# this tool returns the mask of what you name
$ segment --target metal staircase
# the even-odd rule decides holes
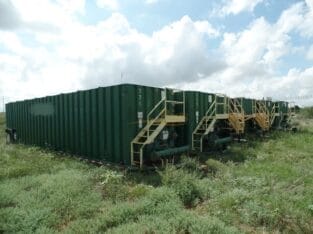
[[[167,93],[170,90],[164,89],[165,94],[162,98],[147,115],[147,123],[145,127],[140,130],[140,131],[132,141],[131,144],[131,166],[138,166],[141,168],[143,167],[144,157],[144,147],[149,144],[153,143],[156,138],[164,128],[167,124],[184,123],[185,121],[185,95],[183,91],[178,91],[182,93],[182,100],[169,100]],[[181,107],[182,113],[177,113],[176,108],[179,104]]]
[[[203,151],[203,138],[210,133],[214,131],[214,126],[218,120],[222,120],[227,121],[231,128],[230,129],[234,130],[238,134],[243,133],[245,124],[244,117],[245,119],[244,111],[241,104],[238,100],[232,100],[224,95],[217,95],[213,103],[212,103],[204,116],[198,124],[192,134],[192,150],[195,150],[201,152]]]
[[[201,120],[195,129],[192,134],[192,150],[195,150],[201,152],[203,151],[203,137],[207,135],[210,132],[214,131],[214,126],[217,119],[216,118],[216,100],[214,100],[214,101],[210,106],[205,115]]]
[[[230,99],[229,102],[229,117],[228,119],[231,126],[234,130],[235,130],[236,134],[240,134],[244,133],[245,123],[245,117],[244,110],[241,103],[240,103],[238,99]]]
[[[264,102],[262,101],[256,101],[255,104],[255,120],[260,127],[263,131],[268,131],[270,127],[270,117],[268,111]]]
[[[270,125],[271,127],[274,123],[276,117],[279,116],[279,105],[276,103],[274,103],[274,104],[271,111],[270,115],[269,119],[270,117]]]

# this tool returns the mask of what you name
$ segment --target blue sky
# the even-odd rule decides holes
[[[4,96],[9,101],[116,84],[123,82],[157,86],[166,86],[212,92],[222,92],[231,96],[268,97],[289,100],[291,96],[301,105],[312,105],[312,98],[301,99],[302,96],[310,97],[313,92],[313,20],[313,0],[227,0],[218,1],[128,0],[27,0],[0,0],[0,96]]]
[[[126,16],[131,25],[140,31],[149,34],[170,23],[179,19],[186,14],[194,20],[208,20],[214,25],[221,28],[225,28],[226,31],[237,32],[243,30],[254,18],[263,17],[270,22],[273,23],[278,19],[282,11],[286,9],[295,3],[299,2],[299,0],[287,0],[265,1],[255,7],[253,12],[242,12],[236,15],[227,15],[224,17],[214,17],[213,11],[220,6],[222,1],[212,1],[196,0],[192,1],[166,0],[160,0],[150,4],[145,4],[143,0],[126,0],[122,1],[119,1],[119,12]],[[80,18],[84,22],[87,24],[94,24],[110,16],[111,14],[111,9],[104,9],[98,8],[95,1],[86,1],[86,14]]]

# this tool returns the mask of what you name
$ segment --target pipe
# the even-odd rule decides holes
[[[227,137],[223,138],[220,138],[215,140],[214,143],[216,145],[228,143],[232,141],[232,137]]]
[[[171,156],[177,154],[185,152],[189,150],[189,145],[186,146],[178,147],[166,149],[164,150],[156,151],[152,154],[154,154],[154,156],[161,157]]]

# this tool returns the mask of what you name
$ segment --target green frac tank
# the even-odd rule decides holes
[[[278,105],[280,113],[284,115],[284,114],[288,114],[288,102],[280,101],[276,102],[277,106]]]
[[[276,105],[276,111],[277,115],[274,121],[273,126],[275,128],[279,128],[286,127],[287,121],[289,117],[288,115],[289,113],[289,106],[288,102],[280,101],[278,101],[273,103],[277,104]]]
[[[255,101],[254,99],[246,98],[237,98],[239,99],[244,110],[245,115],[247,116],[255,114],[254,105]]]
[[[214,101],[216,97],[215,94],[206,93],[195,91],[185,91],[185,95],[186,99],[185,98],[186,112],[186,120],[185,133],[186,131],[185,137],[185,141],[190,147],[192,144],[192,134],[198,124],[206,113],[206,112]]]
[[[266,100],[265,103],[268,113],[272,113],[273,110],[274,112],[273,108],[275,104],[276,103],[270,100]]]
[[[104,87],[89,90],[57,95],[10,103],[6,105],[7,128],[16,129],[17,137],[17,142],[44,147],[46,147],[80,156],[92,160],[97,160],[130,165],[130,143],[138,133],[146,124],[147,115],[161,99],[165,89],[129,84],[123,84],[114,86]],[[165,92],[165,95],[171,95],[171,92]],[[175,143],[175,146],[180,145]]]
[[[50,148],[91,160],[138,166],[171,160],[175,156],[191,149],[200,152],[210,149],[215,144],[225,144],[231,141],[232,135],[249,131],[256,131],[262,127],[262,120],[267,121],[269,114],[273,128],[287,128],[289,118],[289,110],[287,102],[260,101],[247,98],[238,98],[232,99],[224,95],[192,91],[185,91],[152,87],[130,84],[121,84],[113,86],[103,87],[94,89],[27,100],[14,102],[6,104],[6,118],[8,139],[16,142]],[[257,114],[256,108],[266,114]],[[272,109],[276,111],[275,115],[271,113]],[[263,127],[267,132],[271,126],[267,128]]]

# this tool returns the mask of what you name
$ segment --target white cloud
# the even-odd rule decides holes
[[[302,12],[301,13],[303,19],[301,23],[302,24],[299,24],[298,28],[302,36],[309,38],[313,38],[313,26],[312,28],[313,22],[313,1],[311,0],[306,0],[306,6],[308,7],[304,7]]]
[[[115,11],[119,9],[119,4],[117,0],[96,0],[96,3],[98,7],[103,8],[107,8],[107,9]]]
[[[93,51],[94,47],[95,56],[89,56],[88,67],[86,85],[91,86],[95,86],[109,84],[115,81],[120,81],[120,73],[124,74],[124,81],[149,85],[162,85],[179,83],[186,80],[193,81],[199,79],[198,73],[209,75],[217,70],[221,69],[222,63],[207,56],[207,50],[204,38],[215,37],[217,33],[210,24],[206,24],[199,21],[192,21],[189,17],[185,16],[181,19],[155,32],[150,36],[138,32],[129,25],[125,17],[119,14],[113,14],[112,17],[105,21],[100,23],[94,31],[98,33],[96,37],[90,36],[93,38],[97,38],[98,42],[88,43],[87,51]],[[82,48],[82,43],[78,43],[77,47]],[[83,60],[87,56],[80,56]],[[78,50],[73,47],[73,51]],[[72,34],[75,38],[79,37]]]
[[[0,29],[13,30],[28,31],[31,33],[40,31],[49,34],[57,34],[66,27],[70,27],[77,19],[77,16],[85,13],[85,0],[33,0],[23,1],[25,0],[0,0]]]
[[[119,13],[114,13],[106,19],[93,25],[87,25],[80,22],[76,16],[84,13],[84,1],[68,1],[30,0],[32,4],[39,3],[33,8],[19,0],[13,0],[12,4],[21,23],[16,31],[0,31],[0,43],[4,49],[0,53],[0,96],[12,97],[10,100],[28,98],[115,84],[122,82],[159,86],[169,86],[181,88],[226,93],[233,96],[246,96],[259,97],[268,96],[285,97],[287,92],[290,95],[304,95],[313,91],[312,68],[303,69],[291,68],[286,75],[277,73],[282,57],[297,50],[292,46],[291,33],[297,33],[307,38],[311,37],[311,28],[309,27],[311,8],[304,3],[295,4],[282,13],[276,23],[270,23],[261,17],[250,23],[243,31],[237,33],[217,31],[207,20],[196,21],[186,16],[155,31],[150,35],[144,34],[132,27],[125,16]],[[222,39],[220,44],[215,50],[209,49],[211,40]],[[307,57],[311,58],[311,49],[307,53]],[[302,49],[299,53],[306,54]]]
[[[18,14],[15,8],[9,0],[0,0],[0,29],[13,29],[19,27],[20,23],[20,19]]]
[[[238,82],[236,83],[230,82],[225,79],[224,72],[215,74],[208,79],[203,79],[194,83],[186,83],[179,86],[180,88],[190,90],[200,90],[205,92],[222,93],[227,94],[233,97],[252,97],[262,99],[262,98],[271,97],[275,100],[294,101],[300,105],[308,105],[312,106],[313,99],[312,95],[313,85],[312,76],[313,78],[313,66],[303,70],[299,69],[290,69],[286,75],[280,76],[272,76],[264,77],[256,76],[248,82]],[[227,75],[233,75],[233,70],[232,72]]]
[[[95,25],[84,25],[68,17],[68,24],[60,25],[58,34],[32,30],[28,36],[33,36],[37,43],[36,47],[26,47],[18,36],[12,32],[2,33],[1,38],[9,51],[14,54],[13,58],[0,60],[0,67],[3,67],[0,79],[3,88],[0,92],[4,95],[16,99],[30,98],[36,96],[42,96],[80,89],[115,84],[121,82],[121,73],[123,73],[123,82],[128,82],[159,86],[197,80],[202,76],[207,76],[223,68],[223,62],[208,56],[207,40],[220,34],[206,21],[194,21],[187,16],[156,31],[150,36],[139,32],[130,25],[125,17],[117,12],[108,18]],[[54,5],[56,12],[62,12],[59,5]],[[9,54],[2,53],[6,58]],[[33,18],[28,20],[37,21]],[[19,68],[14,70],[15,66]]]
[[[292,46],[291,34],[299,32],[304,36],[308,37],[311,29],[304,27],[303,23],[312,19],[308,16],[313,12],[302,3],[298,3],[293,5],[282,13],[276,23],[271,24],[262,17],[255,20],[244,30],[238,33],[224,33],[220,48],[223,59],[228,65],[222,70],[191,84],[187,83],[181,87],[206,91],[227,93],[232,96],[247,96],[259,98],[271,96],[277,99],[288,99],[290,97],[296,97],[300,95],[306,95],[313,92],[313,82],[312,77],[313,67],[305,69],[290,68],[287,75],[282,75],[277,72],[281,64],[281,59],[286,55],[296,53],[304,53],[303,49]],[[312,99],[308,100],[296,100],[301,104],[307,104],[312,103]],[[311,59],[311,48],[307,53],[307,57]]]
[[[222,1],[224,2],[224,5],[218,9],[216,10],[218,14],[222,16],[229,15],[231,14],[236,15],[240,13],[245,11],[252,12],[257,5],[265,1],[263,0],[230,0],[226,1]]]
[[[251,77],[265,77],[273,74],[281,58],[290,52],[290,38],[288,35],[290,28],[287,31],[281,30],[279,23],[270,25],[265,19],[261,17],[252,22],[248,28],[243,31],[236,34],[234,33],[226,33],[224,34],[220,49],[222,50],[229,68],[230,69],[225,70],[222,76],[228,77],[229,80],[238,81],[242,81],[251,80]]]
[[[311,10],[313,10],[313,0],[305,0],[305,1],[307,5],[310,9]]]

